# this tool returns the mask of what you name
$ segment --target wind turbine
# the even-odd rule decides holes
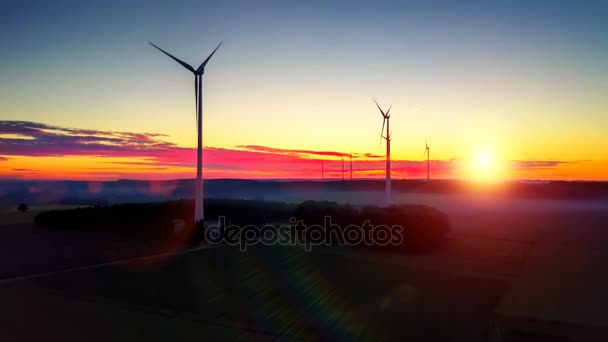
[[[203,147],[202,136],[203,129],[202,125],[203,121],[202,116],[202,77],[204,73],[206,65],[214,54],[222,44],[221,42],[202,63],[197,69],[175,57],[151,42],[148,43],[156,48],[194,74],[195,82],[195,94],[197,129],[198,133],[197,140],[197,173],[195,199],[195,223],[197,224],[202,221],[204,221],[204,212],[203,203],[202,158],[203,160],[202,151]]]
[[[427,182],[431,181],[430,180],[430,148],[428,144],[428,142],[425,138],[425,143],[426,147],[425,149],[425,153],[427,156]]]
[[[381,132],[380,137],[380,145],[383,138],[386,140],[386,172],[385,197],[386,195],[385,201],[387,206],[391,205],[391,178],[390,171],[391,173],[390,160],[390,144],[391,140],[390,123],[390,111],[392,107],[391,105],[385,114],[375,99],[373,99],[376,105],[380,111],[383,118],[383,123]],[[384,128],[386,124],[386,135],[384,135]]]
[[[321,180],[324,181],[324,163],[325,162],[321,161]]]

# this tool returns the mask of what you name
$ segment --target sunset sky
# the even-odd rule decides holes
[[[393,175],[397,178],[424,178],[426,170],[425,139],[431,144],[431,172],[435,178],[498,179],[608,179],[608,2],[602,1],[450,1],[180,1],[1,1],[0,9],[0,177],[20,179],[162,179],[194,177],[196,138],[193,75],[146,43],[151,41],[197,67],[221,40],[225,42],[207,66],[204,81],[205,178],[320,178],[322,159],[329,177],[341,177],[342,156],[348,172],[351,150],[355,178],[383,176],[385,146],[378,143],[382,119],[371,98],[391,109]]]

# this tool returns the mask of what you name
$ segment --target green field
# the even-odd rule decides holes
[[[57,275],[27,281],[27,286],[37,291],[51,291],[70,298],[100,301],[149,311],[177,313],[198,320],[235,329],[291,338],[315,338],[322,337],[381,339],[480,341],[487,337],[492,309],[507,287],[507,282],[503,280],[416,269],[397,264],[366,260],[336,254],[315,252],[309,253],[293,247],[255,247],[244,253],[233,248],[219,247],[185,254],[169,260],[150,260]]]

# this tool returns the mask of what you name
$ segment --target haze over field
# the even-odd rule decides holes
[[[417,203],[433,206],[451,215],[468,214],[478,211],[504,213],[515,213],[539,211],[580,210],[595,210],[608,209],[608,183],[596,182],[504,183],[489,184],[458,181],[435,181],[428,183],[421,181],[393,181],[393,200],[394,204]],[[56,181],[1,181],[0,204],[11,205],[18,202],[80,204],[142,202],[193,198],[194,181],[188,180],[152,181],[122,180],[114,182]],[[242,180],[206,180],[205,185],[205,198],[247,199],[298,203],[307,200],[318,200],[333,201],[355,205],[374,205],[382,202],[384,194],[383,182],[375,180],[333,181],[264,181]]]

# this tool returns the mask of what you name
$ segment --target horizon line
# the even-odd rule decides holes
[[[393,178],[392,181],[414,181],[428,183],[435,181],[453,181],[473,183],[512,183],[535,182],[539,183],[560,182],[576,182],[580,183],[587,182],[591,183],[608,182],[608,179],[595,179],[591,180],[579,179],[563,180],[565,179],[484,179],[450,178],[436,178],[429,181],[425,178]],[[126,178],[93,180],[89,179],[28,179],[0,178],[0,182],[123,182],[127,181],[140,182],[160,182],[183,181],[196,181],[197,178],[149,179]],[[326,178],[322,180],[315,178],[212,178],[202,179],[205,181],[224,181],[228,180],[243,181],[259,181],[282,182],[317,182],[321,183],[326,182],[337,182],[364,181],[375,181],[384,182],[385,178],[362,178],[344,179],[339,177],[335,178]]]

